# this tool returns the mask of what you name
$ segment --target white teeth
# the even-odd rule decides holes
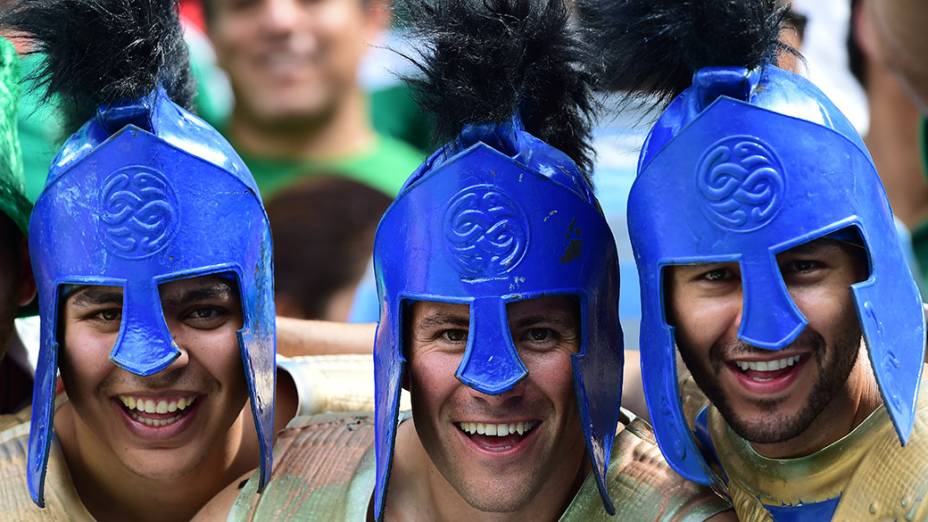
[[[470,435],[482,435],[503,437],[515,434],[522,435],[528,432],[538,424],[530,420],[529,422],[523,422],[503,424],[476,423],[466,422],[457,423],[461,430]]]
[[[141,416],[134,412],[129,415],[131,415],[134,420],[143,424],[150,427],[162,427],[173,423],[180,419],[183,415],[177,415],[164,419],[153,419]]]
[[[183,411],[195,402],[196,397],[194,396],[169,401],[165,400],[158,400],[138,398],[126,395],[117,396],[127,409],[131,411],[135,410],[146,413],[156,413],[161,414],[172,413],[179,410]]]
[[[790,357],[769,361],[736,361],[735,363],[738,368],[743,371],[777,371],[794,365],[800,360],[801,356],[794,356]]]

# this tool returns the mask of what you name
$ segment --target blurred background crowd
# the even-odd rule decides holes
[[[438,144],[432,141],[430,119],[416,107],[412,94],[397,76],[416,73],[402,55],[416,52],[417,46],[394,17],[389,0],[181,0],[181,12],[198,89],[198,113],[227,136],[256,177],[272,224],[276,265],[278,313],[283,316],[372,323],[378,319],[378,307],[370,260],[377,221],[408,176]],[[928,179],[925,168],[925,121],[918,97],[925,54],[905,39],[906,32],[924,30],[926,18],[917,0],[794,0],[790,6],[789,27],[782,37],[803,52],[803,60],[788,60],[780,64],[812,78],[864,134],[887,191],[918,282],[924,282],[928,268]],[[595,139],[597,162],[594,177],[599,197],[615,233],[621,258],[621,316],[627,347],[637,346],[640,312],[637,275],[626,228],[625,210],[640,148],[650,121],[646,102],[639,113],[611,114],[606,92]],[[33,94],[21,101],[19,119],[28,195],[33,201],[41,191],[47,171],[62,138],[60,107]],[[33,55],[25,60],[25,76],[40,58]]]

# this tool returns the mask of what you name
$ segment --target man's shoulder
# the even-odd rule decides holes
[[[625,500],[642,509],[642,520],[667,516],[672,513],[673,520],[704,520],[720,512],[730,509],[730,505],[712,490],[686,480],[674,472],[666,462],[658,446],[651,427],[644,420],[636,419],[628,423],[623,431],[618,434],[614,445],[610,475],[610,489],[617,507]],[[635,485],[637,490],[631,499],[617,499],[616,495],[629,494],[628,485]]]
[[[373,488],[374,461],[372,456],[374,435],[373,419],[369,414],[331,413],[294,418],[278,435],[274,450],[274,464],[271,479],[262,493],[257,493],[257,475],[252,477],[237,496],[229,512],[228,520],[266,520],[315,519],[336,520],[355,519],[355,514],[359,509],[365,511]]]
[[[368,448],[373,444],[374,430],[373,417],[370,413],[356,412],[343,413],[339,412],[295,417],[278,435],[275,447],[275,457],[279,451],[285,452],[310,449],[323,453],[331,451],[339,452],[348,447]]]
[[[50,452],[45,481],[45,494],[46,508],[39,508],[33,503],[26,484],[26,472],[30,423],[28,417],[24,419],[17,416],[3,416],[4,419],[17,421],[0,431],[0,489],[3,493],[0,497],[0,511],[6,520],[91,520],[75,489],[59,446],[55,441]]]
[[[731,508],[729,504],[712,491],[685,480],[672,471],[664,459],[657,445],[651,427],[641,419],[628,421],[617,435],[613,447],[607,485],[617,511],[615,518],[609,517],[603,509],[591,475],[588,479],[561,520],[669,520],[702,521]]]
[[[914,428],[906,446],[901,445],[887,415],[875,436],[876,440],[869,448],[865,457],[855,471],[839,505],[839,513],[873,513],[876,508],[876,519],[928,520],[928,386],[922,381]]]

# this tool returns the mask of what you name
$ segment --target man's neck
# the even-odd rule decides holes
[[[804,431],[794,438],[781,442],[769,444],[752,443],[752,447],[760,454],[766,457],[778,459],[804,457],[819,451],[847,435],[863,422],[874,410],[883,403],[865,350],[862,349],[856,363],[843,387]]]
[[[231,140],[240,151],[247,155],[295,161],[308,160],[335,160],[361,153],[369,149],[376,137],[369,121],[366,98],[359,87],[344,97],[334,107],[323,114],[303,118],[270,122],[258,120],[241,107],[234,108],[228,127],[228,133]]]
[[[97,520],[175,521],[188,520],[215,495],[232,481],[255,466],[254,458],[242,447],[244,414],[239,416],[230,428],[224,443],[217,443],[193,471],[183,476],[160,479],[150,479],[140,476],[126,468],[107,446],[78,417],[72,405],[68,403],[61,407],[55,417],[55,427],[73,483],[86,509]]]
[[[417,435],[412,419],[400,424],[397,433],[384,519],[392,519],[414,521],[448,521],[467,520],[471,522],[511,522],[527,520],[557,520],[573,499],[591,469],[585,458],[580,457],[575,473],[559,473],[546,482],[544,490],[539,492],[524,508],[513,512],[495,513],[480,511],[467,503],[434,465]]]

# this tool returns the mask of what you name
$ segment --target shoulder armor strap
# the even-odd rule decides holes
[[[663,458],[657,445],[651,427],[642,419],[633,419],[616,436],[608,477],[608,488],[618,510],[616,518],[608,516],[602,506],[592,475],[588,477],[561,520],[610,521],[618,519],[627,520],[675,520],[700,521],[731,508],[729,504],[710,490],[684,480],[674,473]]]
[[[901,446],[892,425],[887,421],[876,442],[856,470],[835,512],[834,520],[907,520],[928,520],[928,392],[923,381],[913,431],[907,445]]]
[[[29,420],[0,431],[0,512],[5,520],[82,521],[93,520],[81,501],[73,484],[60,448],[57,441],[53,444],[49,457],[45,489],[46,508],[42,509],[36,506],[29,495],[25,480],[28,447]]]
[[[263,494],[256,494],[257,479],[250,479],[233,506],[228,520],[344,520],[348,511],[357,509],[349,499],[356,477],[370,467],[370,488],[365,492],[368,500],[373,489],[373,459],[372,452],[374,432],[372,417],[366,415],[325,414],[306,417],[297,417],[278,435],[274,450],[273,474]]]

